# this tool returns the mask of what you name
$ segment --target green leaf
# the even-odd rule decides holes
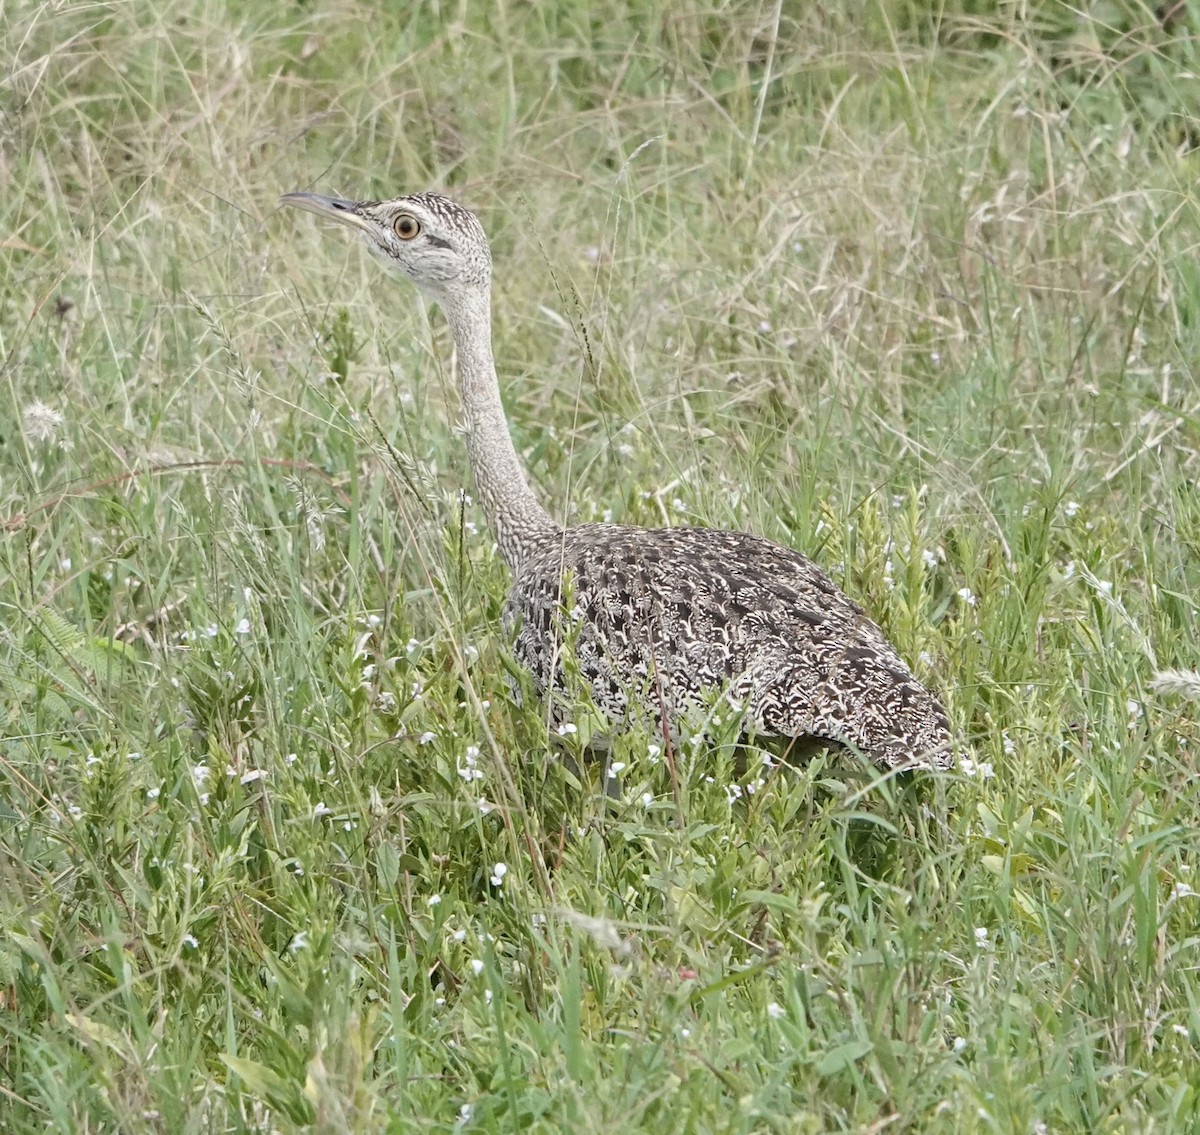
[[[845,1070],[872,1051],[873,1043],[867,1040],[858,1040],[845,1043],[829,1051],[817,1065],[817,1073],[823,1076],[833,1076]]]

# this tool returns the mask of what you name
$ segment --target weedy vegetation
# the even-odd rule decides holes
[[[865,4],[396,4],[173,0],[153,4],[14,1],[0,24],[0,1120],[4,1132],[1063,1132],[1193,1131],[1200,1114],[1196,775],[1200,298],[1195,11],[1184,4],[873,0]],[[306,187],[364,197],[443,187],[481,212],[496,248],[496,348],[516,440],[552,511],[562,517],[747,528],[808,552],[870,610],[949,707],[962,748],[952,775],[886,778],[844,756],[784,764],[719,718],[675,747],[646,734],[619,737],[607,766],[584,758],[597,719],[582,698],[574,730],[552,735],[507,658],[499,616],[507,579],[469,490],[444,323],[340,233],[274,206],[279,192]]]

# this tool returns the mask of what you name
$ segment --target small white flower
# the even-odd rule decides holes
[[[496,806],[484,797],[481,797],[478,801],[478,809],[482,815],[488,815]]]
[[[424,731],[419,737],[417,742],[421,745],[426,745],[432,742],[436,739],[436,734],[431,731]]]
[[[650,808],[654,801],[654,797],[653,794],[647,791],[642,794],[641,801],[645,808]]]
[[[197,949],[199,944],[197,939],[191,933],[187,933],[183,937],[181,941],[183,945],[192,949]]]
[[[313,818],[316,819],[332,814],[333,810],[327,806],[324,801],[320,801],[314,808],[313,813]]]
[[[490,878],[491,884],[496,887],[502,886],[504,878],[508,871],[507,865],[501,861],[494,864]]]
[[[1068,519],[1073,519],[1079,510],[1079,503],[1071,499],[1070,501],[1066,502],[1063,508],[1064,515]]]
[[[974,937],[977,948],[982,949],[987,949],[990,945],[990,930],[986,927],[976,927],[974,930]]]
[[[238,635],[245,635],[249,633],[251,628],[250,623],[248,618],[244,617],[234,626],[234,633]]]
[[[288,948],[290,952],[297,952],[307,947],[308,943],[308,931],[301,930],[294,934]]]
[[[766,1011],[769,1018],[776,1020],[783,1018],[786,1015],[784,1009],[777,1003],[773,1001],[766,1006]]]
[[[1016,749],[1015,743],[1008,734],[1007,731],[1002,731],[1002,743],[1003,751],[1007,757],[1015,755]]]
[[[1190,1033],[1188,1027],[1177,1024],[1172,1026],[1172,1031],[1178,1035],[1186,1039],[1190,1039]]]
[[[647,758],[653,763],[658,763],[662,751],[660,746],[652,743],[647,746]]]
[[[470,968],[475,976],[479,976],[483,971],[485,967],[483,960],[477,958],[470,961]]]
[[[26,439],[33,443],[53,441],[65,421],[63,413],[39,401],[35,401],[22,410],[22,426]]]
[[[732,805],[737,799],[741,798],[743,791],[741,786],[736,783],[732,783],[725,786],[725,790],[727,797],[727,802]]]
[[[262,769],[253,769],[242,775],[240,779],[241,784],[246,785],[267,777],[267,771]]]
[[[161,792],[161,788],[154,788],[148,789],[146,795],[149,800],[155,800],[159,798]]]
[[[288,766],[295,764],[298,758],[298,754],[294,753],[290,753],[285,756],[285,762]]]
[[[957,594],[960,600],[968,606],[975,607],[977,604],[977,599],[969,587],[964,587],[958,590]]]
[[[471,1103],[463,1103],[459,1110],[457,1124],[459,1126],[464,1126],[472,1119],[473,1109]]]
[[[466,930],[460,928],[451,935],[452,939],[456,942],[461,942],[465,940],[466,934]]]
[[[607,776],[611,779],[615,779],[627,767],[625,762],[619,761],[614,761],[610,763]]]
[[[955,1053],[962,1053],[968,1046],[967,1038],[960,1036],[954,1038],[952,1046]]]
[[[465,750],[463,762],[456,766],[457,774],[468,783],[474,781],[483,780],[484,772],[476,766],[480,752],[479,746],[471,745]]]
[[[410,638],[406,644],[405,649],[406,654],[411,655],[417,653],[421,648],[421,642],[415,638]]]
[[[938,561],[936,554],[928,548],[922,551],[922,559],[924,564],[927,569],[932,570],[937,567]]]
[[[1176,900],[1192,896],[1196,893],[1187,882],[1177,882],[1172,890],[1171,899]]]
[[[136,761],[142,759],[142,753],[138,751],[132,751],[127,754],[127,759],[131,761]]]
[[[558,726],[557,731],[558,735],[563,736],[572,735],[578,732],[577,726],[571,722],[564,722]]]
[[[442,901],[442,895],[434,893],[429,896],[426,901],[428,907],[432,908],[438,906]]]

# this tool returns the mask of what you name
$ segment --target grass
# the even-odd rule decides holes
[[[1066,4],[876,1],[855,19],[833,5],[515,5],[95,4],[13,6],[0,30],[0,359],[0,1127],[6,1132],[460,1131],[1192,1131],[1200,1115],[1195,726],[1200,312],[1192,23],[1162,28],[1149,8],[1123,0],[1079,18]],[[744,527],[810,552],[873,613],[949,706],[965,759],[953,775],[884,781],[844,760],[788,768],[739,752],[725,722],[666,757],[648,736],[619,738],[620,787],[606,793],[598,767],[570,762],[595,722],[581,703],[576,735],[550,737],[533,699],[514,705],[499,614],[508,579],[470,497],[444,324],[340,234],[274,207],[279,192],[308,186],[367,197],[444,186],[481,211],[495,245],[497,349],[515,435],[546,501],[560,517]]]

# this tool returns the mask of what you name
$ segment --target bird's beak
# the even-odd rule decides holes
[[[280,197],[279,204],[293,206],[368,232],[371,224],[358,210],[358,202],[306,192],[289,192]]]

